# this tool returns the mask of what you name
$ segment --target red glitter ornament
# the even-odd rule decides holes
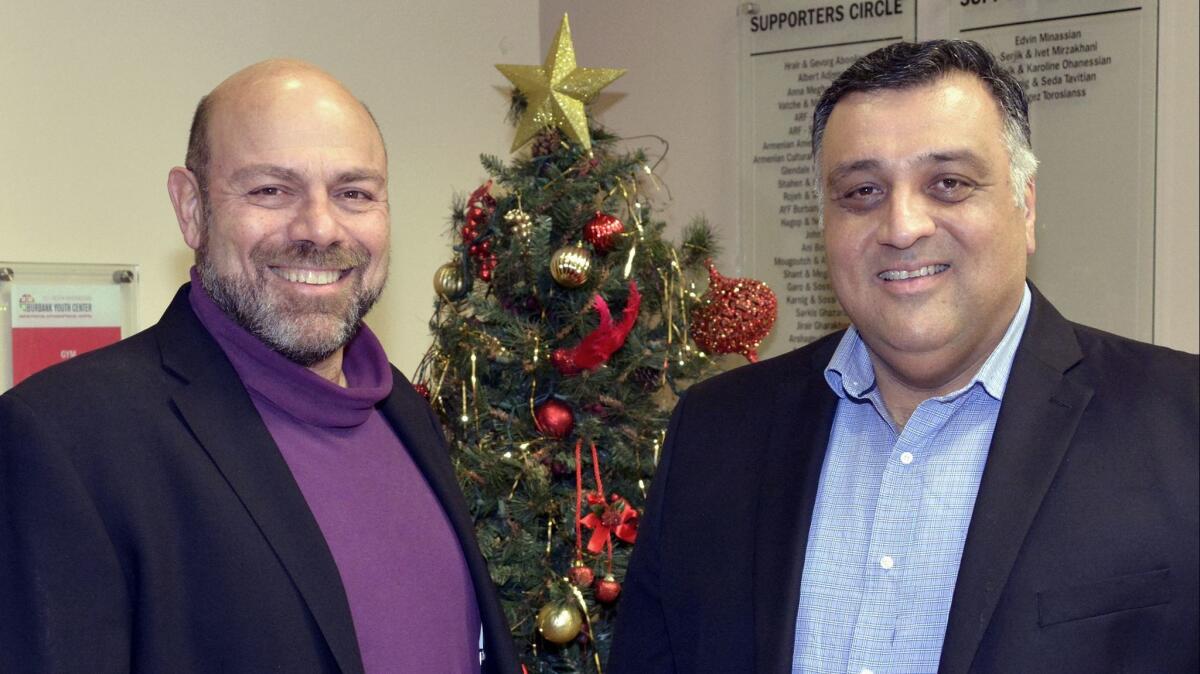
[[[426,384],[422,383],[414,383],[413,387],[416,391],[416,392],[429,402],[431,399],[431,392],[429,388]]]
[[[487,240],[478,241],[481,234],[485,233],[498,204],[490,192],[493,181],[489,180],[470,195],[463,213],[465,223],[460,231],[463,245],[467,247],[467,254],[476,261],[475,274],[484,282],[490,281],[497,262],[495,254],[491,252],[491,242]]]
[[[619,597],[621,590],[621,584],[617,581],[613,575],[609,574],[597,582],[595,588],[595,596],[597,600],[603,603],[612,603]]]
[[[594,582],[595,576],[594,571],[581,560],[574,560],[567,575],[570,582],[577,587],[584,588],[590,586]]]
[[[551,398],[536,406],[534,414],[536,426],[541,433],[549,437],[561,439],[569,435],[573,429],[574,423],[574,413],[568,405],[556,399]]]
[[[723,277],[709,261],[708,266],[710,280],[708,289],[701,298],[701,302],[692,312],[689,332],[696,345],[709,354],[740,353],[751,362],[757,362],[756,348],[770,332],[776,317],[777,301],[775,294],[765,283],[752,279]]]
[[[614,248],[618,240],[619,235],[624,231],[624,224],[614,216],[597,211],[590,221],[586,224],[583,230],[584,237],[598,252],[608,252]]]

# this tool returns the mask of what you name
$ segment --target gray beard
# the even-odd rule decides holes
[[[202,285],[217,306],[237,323],[264,343],[290,360],[305,367],[324,361],[346,345],[357,333],[361,320],[378,299],[383,289],[383,283],[374,288],[364,287],[361,277],[357,278],[349,301],[339,298],[299,302],[267,292],[267,261],[312,264],[316,266],[365,266],[371,257],[364,251],[351,250],[337,244],[326,249],[319,249],[309,242],[301,241],[280,252],[252,251],[251,258],[259,272],[254,279],[220,275],[209,259],[206,239],[196,253],[196,263]]]

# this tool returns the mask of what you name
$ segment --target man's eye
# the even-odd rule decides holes
[[[936,180],[931,187],[931,191],[935,197],[943,201],[953,202],[957,202],[967,198],[974,189],[974,184],[961,178],[950,176],[946,176]]]
[[[266,196],[268,197],[280,195],[282,192],[279,187],[267,186],[254,189],[250,193],[251,195],[260,196]]]
[[[858,203],[874,201],[880,197],[883,193],[882,189],[876,185],[867,184],[856,186],[848,190],[843,191],[836,200],[851,203]]]
[[[347,190],[342,193],[342,197],[353,200],[367,200],[371,199],[371,195],[369,193],[359,190]]]

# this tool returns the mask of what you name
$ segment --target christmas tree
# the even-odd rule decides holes
[[[531,142],[507,163],[488,155],[481,160],[491,179],[451,208],[455,256],[435,273],[434,341],[414,378],[443,420],[464,494],[475,518],[478,540],[500,594],[522,660],[529,672],[600,672],[609,649],[622,580],[675,395],[712,369],[712,360],[688,338],[693,333],[711,353],[752,352],[774,318],[774,297],[757,282],[722,279],[710,266],[710,294],[698,298],[691,281],[715,252],[712,231],[700,220],[686,229],[680,248],[662,238],[666,224],[652,216],[651,199],[661,189],[644,150],[621,150],[622,139],[589,125],[583,103],[624,71],[576,67],[566,16],[543,66],[496,66],[515,84],[513,117],[518,123],[514,152]],[[701,325],[688,324],[695,310]]]

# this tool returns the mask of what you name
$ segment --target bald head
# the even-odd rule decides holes
[[[301,97],[307,96],[310,101],[328,109],[340,108],[351,116],[357,111],[374,127],[380,145],[386,158],[386,148],[377,122],[367,106],[355,97],[337,80],[328,73],[309,63],[293,59],[270,59],[249,66],[230,76],[200,100],[193,116],[185,161],[186,168],[194,173],[202,191],[207,192],[209,172],[212,159],[212,127],[215,119],[248,114],[259,117],[268,112],[271,105],[289,102],[296,104]]]
[[[251,66],[225,80],[201,101],[192,130],[186,168],[176,167],[169,172],[167,186],[185,242],[195,250],[197,272],[204,290],[228,316],[276,351],[332,381],[340,381],[341,351],[386,283],[390,229],[386,152],[377,126],[367,109],[330,75],[307,63],[274,59]]]

